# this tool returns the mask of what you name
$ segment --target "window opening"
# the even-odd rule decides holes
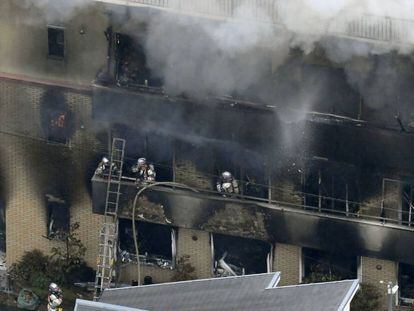
[[[47,227],[47,237],[53,239],[61,239],[63,234],[68,232],[70,223],[69,207],[64,199],[60,197],[50,194],[46,194],[46,203],[48,220]]]
[[[172,268],[175,260],[176,250],[176,235],[175,231],[172,227],[164,225],[150,223],[146,222],[136,221],[137,236],[139,253],[139,259],[141,264],[156,266],[163,268]],[[120,248],[121,260],[124,262],[137,261],[132,228],[132,220],[126,219],[119,219],[119,228]]]
[[[65,47],[64,32],[64,28],[60,27],[52,26],[48,26],[47,31],[48,29],[48,56],[54,58],[59,59],[63,59],[65,55]]]
[[[356,256],[345,256],[342,254],[335,254],[308,248],[302,248],[302,252],[304,269],[304,277],[303,282],[306,283],[322,282],[339,280],[357,278],[357,272],[358,260]]]
[[[261,273],[267,272],[268,270],[269,253],[271,252],[271,248],[270,244],[259,240],[244,238],[218,234],[213,234],[214,273],[215,277]]]

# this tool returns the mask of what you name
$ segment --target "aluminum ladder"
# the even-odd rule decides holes
[[[98,300],[103,290],[109,287],[111,283],[115,269],[117,245],[118,233],[118,210],[122,173],[124,157],[125,145],[126,141],[124,139],[114,138],[112,143],[109,174],[108,175],[106,196],[105,205],[104,222],[100,231],[99,244],[99,249],[95,282],[94,299],[96,301]]]

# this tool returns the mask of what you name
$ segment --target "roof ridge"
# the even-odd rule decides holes
[[[273,279],[272,280],[279,275],[280,275],[280,272],[276,271],[278,272],[271,272],[255,274],[244,275],[236,276],[232,276],[216,278],[209,278],[201,279],[189,280],[173,282],[169,282],[154,284],[145,285],[133,286],[122,287],[105,289],[104,292],[107,291],[111,291],[123,289],[140,288],[146,287],[144,288],[159,286],[182,284],[199,282],[208,281],[216,281],[233,279],[240,278],[255,277],[269,275],[273,275]]]

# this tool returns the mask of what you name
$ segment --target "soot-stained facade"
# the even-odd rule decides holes
[[[414,261],[412,205],[414,179],[412,117],[412,60],[393,52],[352,58],[343,63],[330,60],[327,46],[353,43],[353,39],[328,36],[320,41],[313,52],[305,53],[298,48],[291,48],[283,65],[273,63],[275,51],[263,46],[245,53],[223,54],[212,47],[205,49],[199,62],[188,56],[188,66],[199,64],[198,74],[179,75],[181,63],[155,64],[153,33],[161,30],[150,20],[159,14],[152,9],[95,3],[81,14],[59,24],[64,36],[60,40],[59,59],[47,58],[47,20],[41,20],[33,29],[33,40],[21,40],[19,51],[31,51],[32,58],[23,53],[0,52],[13,66],[23,61],[25,65],[12,68],[0,62],[0,142],[0,203],[5,205],[7,258],[13,263],[28,249],[39,248],[46,252],[59,241],[55,231],[65,231],[70,223],[80,222],[80,237],[87,247],[87,262],[94,266],[98,250],[98,236],[104,211],[107,180],[92,174],[102,156],[108,156],[113,137],[125,138],[126,145],[119,213],[119,282],[130,283],[138,280],[136,251],[132,241],[131,221],[137,187],[131,167],[143,156],[156,167],[157,181],[171,181],[189,186],[191,190],[173,186],[158,186],[144,192],[135,208],[141,276],[157,283],[179,278],[180,258],[186,258],[193,269],[192,279],[232,274],[281,271],[283,284],[297,284],[313,274],[335,273],[338,278],[359,277],[361,281],[374,284],[384,293],[380,280],[400,283],[402,302],[410,304]],[[240,195],[222,197],[216,190],[217,178],[225,170],[230,171],[239,183]],[[181,60],[173,49],[186,44],[158,41],[158,52],[170,51],[172,61]],[[395,83],[379,87],[380,76],[392,69]],[[6,1],[0,7],[13,13],[29,14],[16,4]],[[7,33],[19,32],[10,19],[3,17],[0,23]],[[209,80],[208,69],[218,63],[223,73]],[[229,86],[227,70],[241,83]],[[358,45],[368,47],[376,43],[359,40]],[[362,71],[365,81],[351,80]],[[260,75],[250,75],[254,68],[260,68]],[[196,39],[183,30],[183,37]],[[202,84],[214,87],[206,92]],[[211,22],[202,20],[207,29]],[[209,44],[214,42],[203,34]]]

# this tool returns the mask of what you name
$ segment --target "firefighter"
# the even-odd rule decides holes
[[[155,181],[156,173],[153,165],[152,164],[148,164],[145,158],[140,158],[137,160],[137,164],[133,165],[132,168],[132,172],[136,174],[137,178],[137,182],[153,182]]]
[[[63,295],[61,290],[57,284],[52,282],[49,286],[48,305],[48,311],[54,311],[63,310],[60,307],[63,301]]]
[[[221,175],[217,182],[217,191],[223,194],[224,198],[226,195],[224,194],[239,194],[239,188],[238,183],[233,177],[231,173],[227,171],[226,171],[221,174]]]
[[[96,168],[95,174],[101,177],[107,176],[109,175],[109,171],[110,165],[108,158],[104,157],[103,157],[101,161],[98,165],[97,170]],[[112,175],[117,174],[118,170],[115,164],[113,162],[112,164]]]

